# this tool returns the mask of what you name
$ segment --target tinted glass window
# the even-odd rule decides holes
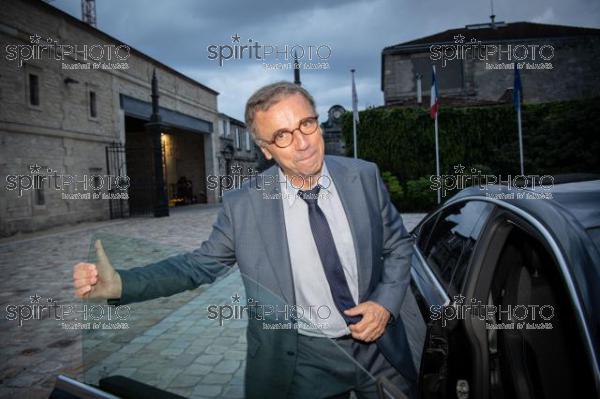
[[[434,215],[422,225],[418,231],[417,244],[418,248],[423,252],[426,250],[428,241],[431,234],[432,230],[439,215]]]
[[[443,210],[434,228],[423,255],[432,269],[445,284],[455,292],[460,291],[464,282],[471,254],[486,222],[493,208],[492,204],[480,201],[470,201],[465,203],[461,203]]]

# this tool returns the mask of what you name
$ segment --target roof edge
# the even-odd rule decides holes
[[[93,33],[118,44],[128,46],[133,53],[159,67],[164,69],[193,84],[216,95],[220,94],[219,92],[178,71],[175,69],[148,55],[120,40],[97,28],[88,24],[60,9],[52,5],[40,0],[28,0],[29,3],[53,13],[58,16],[65,18],[79,27],[87,30]]]

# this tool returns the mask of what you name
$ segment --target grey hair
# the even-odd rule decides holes
[[[256,129],[254,125],[255,116],[257,111],[266,111],[272,106],[280,101],[284,98],[291,95],[298,94],[302,95],[310,104],[314,111],[316,107],[314,99],[308,91],[299,85],[285,81],[280,81],[262,87],[255,92],[247,101],[245,109],[245,121],[246,125],[250,131],[255,142],[257,142]]]

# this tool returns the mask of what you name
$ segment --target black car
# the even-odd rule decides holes
[[[424,218],[412,232],[415,238],[415,251],[412,261],[413,286],[427,329],[421,364],[419,389],[421,398],[600,398],[600,180],[555,185],[549,189],[522,189],[504,186],[471,187],[462,191]]]
[[[497,186],[475,187],[463,190],[427,216],[413,230],[415,249],[412,261],[412,284],[415,299],[405,301],[407,327],[410,333],[415,359],[420,358],[419,397],[423,399],[438,398],[481,399],[512,398],[598,398],[600,390],[600,180],[556,185],[550,190],[527,190]],[[156,387],[152,381],[140,381],[120,375],[109,375],[88,385],[64,376],[59,377],[52,398],[128,398],[149,397],[179,399],[183,397]],[[407,398],[383,378],[379,382],[380,398]]]

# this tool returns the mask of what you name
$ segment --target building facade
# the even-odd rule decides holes
[[[240,181],[239,179],[234,181],[234,176],[248,176],[258,171],[259,159],[262,155],[259,149],[253,140],[250,132],[244,122],[222,113],[219,113],[218,134],[220,144],[217,156],[218,164],[218,185],[212,184],[210,188],[217,192],[220,199],[224,190],[236,188],[236,182]]]
[[[523,89],[523,101],[534,103],[566,100],[596,96],[600,89],[600,76],[597,72],[596,61],[600,55],[600,29],[596,29],[521,22],[513,23],[495,22],[467,26],[463,28],[449,30],[426,37],[387,47],[382,52],[381,89],[383,93],[385,106],[413,106],[419,104],[419,90],[422,94],[421,104],[428,107],[432,72],[432,64],[436,66],[438,87],[443,104],[460,106],[498,104],[512,102],[513,73],[513,63],[519,63]]]
[[[214,131],[219,119],[217,108],[218,93],[118,40],[41,1],[25,0],[5,3],[0,10],[0,37],[2,56],[0,67],[0,172],[4,183],[0,196],[0,235],[5,236],[64,224],[106,219],[151,211],[156,199],[156,159],[161,159],[164,184],[169,201],[180,196],[182,177],[187,181],[186,200],[190,202],[216,202],[218,197],[206,189],[206,176],[218,169],[217,150],[221,144]],[[162,131],[160,140],[150,136],[147,125],[152,115],[151,86],[153,72],[157,77]],[[162,157],[155,158],[159,142]]]

